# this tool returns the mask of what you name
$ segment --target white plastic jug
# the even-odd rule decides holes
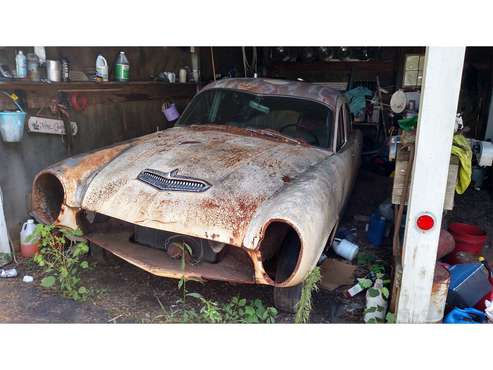
[[[34,256],[38,251],[38,240],[32,240],[32,236],[36,228],[36,224],[35,224],[33,219],[28,219],[23,225],[20,233],[21,251],[22,256],[28,258]]]
[[[98,55],[97,59],[96,60],[96,78],[99,80],[104,81],[108,81],[108,65],[107,61],[102,55]]]
[[[335,239],[333,243],[333,248],[335,253],[344,258],[350,261],[352,261],[358,253],[359,252],[359,248],[357,244],[352,243],[345,239]]]

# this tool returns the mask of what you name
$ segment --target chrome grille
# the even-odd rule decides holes
[[[157,170],[149,169],[145,169],[138,175],[137,179],[162,191],[171,191],[194,192],[204,192],[212,186],[208,182],[190,177],[177,175],[178,169],[166,173]]]

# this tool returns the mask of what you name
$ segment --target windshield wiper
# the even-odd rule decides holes
[[[299,139],[295,139],[286,135],[280,133],[280,132],[270,129],[262,129],[244,128],[248,131],[263,134],[267,136],[279,138],[281,138],[287,141],[292,142],[298,144],[307,144],[307,142],[303,140]]]

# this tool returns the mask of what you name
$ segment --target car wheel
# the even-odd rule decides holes
[[[299,243],[299,239],[293,234],[288,234],[287,239],[282,248],[278,257],[276,271],[276,281],[282,281],[286,280],[295,268],[297,262],[299,250],[297,243]],[[295,286],[282,288],[280,287],[274,287],[274,302],[276,307],[280,310],[291,313],[295,313],[297,304],[300,300],[303,286],[303,282]]]

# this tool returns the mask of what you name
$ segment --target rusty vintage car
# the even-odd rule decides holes
[[[351,127],[349,112],[343,95],[326,86],[302,82],[267,79],[225,79],[210,84],[194,97],[174,127],[92,152],[67,159],[42,171],[36,176],[33,186],[33,213],[41,222],[81,229],[88,240],[127,261],[156,275],[175,278],[209,279],[245,283],[274,285],[274,301],[281,310],[293,311],[300,296],[303,281],[316,264],[335,232],[342,209],[349,196],[360,162],[362,135]],[[181,269],[181,256],[187,260],[185,269]]]

